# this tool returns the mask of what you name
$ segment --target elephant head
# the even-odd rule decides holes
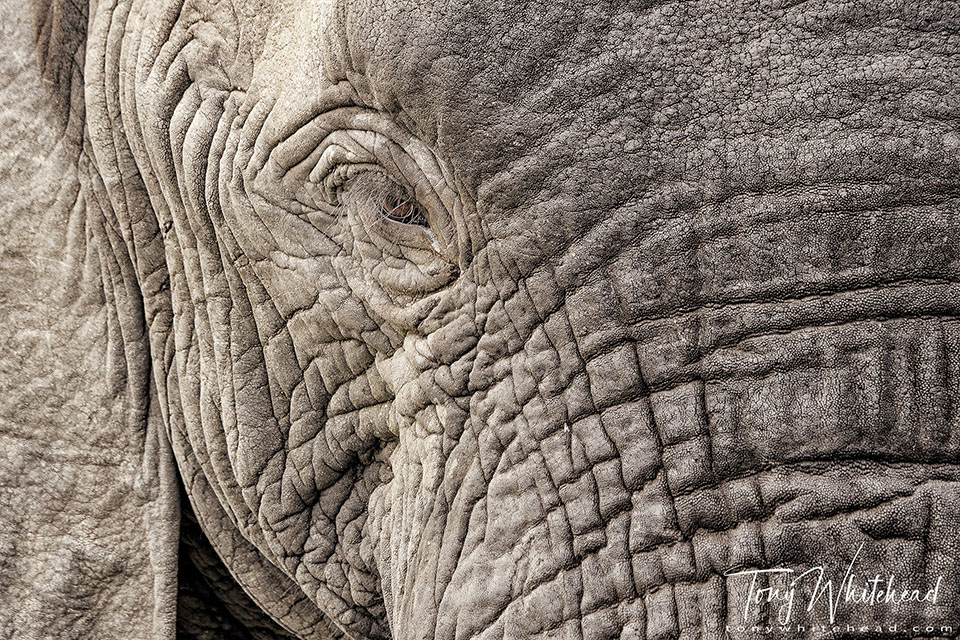
[[[3,8],[2,117],[3,314],[0,575],[3,629],[13,637],[257,637],[421,639],[953,637],[960,626],[959,299],[960,8],[938,1],[537,3],[231,0],[50,0]],[[855,599],[876,575],[873,591],[914,590],[917,598]]]

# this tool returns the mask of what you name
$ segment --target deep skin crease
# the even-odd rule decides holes
[[[4,62],[2,215],[8,231],[3,254],[0,433],[10,456],[0,462],[5,512],[0,523],[0,629],[12,637],[527,639],[763,638],[777,611],[743,604],[753,587],[727,570],[850,566],[926,591],[940,582],[938,602],[840,608],[834,621],[872,629],[831,636],[824,607],[794,617],[806,630],[781,629],[775,638],[958,637],[960,592],[958,241],[960,6],[946,2],[563,2],[559,3],[122,1],[81,5],[37,2],[28,19],[4,8],[4,50],[25,52]]]

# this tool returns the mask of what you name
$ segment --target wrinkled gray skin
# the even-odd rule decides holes
[[[938,603],[840,607],[837,622],[900,623],[901,633],[729,632],[737,638],[954,637],[960,625],[960,397],[960,217],[960,4],[945,1],[557,3],[120,0],[82,5],[52,1],[3,4],[0,26],[0,213],[4,231],[0,284],[0,636],[18,638],[243,638],[722,638],[743,619],[749,579],[723,576],[727,568],[827,567],[837,583],[856,554],[857,571],[927,590],[941,577]],[[793,621],[827,623],[825,602],[809,615],[799,597]],[[774,623],[776,609],[753,606],[746,622]],[[907,624],[937,624],[937,632],[903,631]]]

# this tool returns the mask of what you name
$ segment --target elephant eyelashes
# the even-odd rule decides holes
[[[407,195],[406,190],[378,171],[363,171],[351,176],[347,171],[339,170],[332,176],[341,178],[339,185],[334,181],[333,188],[336,193],[336,201],[348,206],[352,203],[354,207],[371,212],[382,220],[407,225],[430,228],[425,211],[416,200]]]
[[[380,211],[382,216],[387,219],[398,223],[405,224],[422,226],[426,227],[428,225],[425,215],[418,204],[408,199],[398,199],[391,196],[387,196],[380,202]]]

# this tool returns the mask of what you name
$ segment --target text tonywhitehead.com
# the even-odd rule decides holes
[[[725,630],[729,633],[773,634],[796,633],[865,633],[872,632],[877,633],[900,634],[912,633],[917,634],[949,636],[953,634],[955,628],[950,625],[935,626],[929,625],[916,625],[912,626],[895,624],[887,625],[838,625],[797,624],[788,626],[772,625],[726,625]]]

